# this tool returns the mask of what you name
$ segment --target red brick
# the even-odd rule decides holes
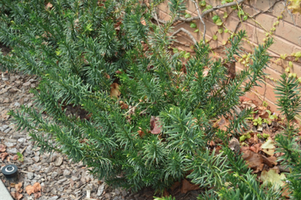
[[[262,29],[262,26],[267,31],[269,32],[272,27],[273,29],[273,25],[276,20],[276,18],[270,15],[262,13],[262,14],[257,15],[255,19],[259,24],[258,24],[253,21],[252,23],[253,25]]]
[[[299,14],[295,14],[292,16],[295,16],[296,21],[295,19],[295,24],[299,27],[301,27],[301,15]]]
[[[277,100],[276,96],[274,92],[274,87],[268,84],[264,84],[260,83],[261,87],[257,86],[252,89],[253,90],[257,93],[261,95],[264,99],[267,99],[271,101],[272,102],[276,102]]]
[[[165,12],[164,12],[160,10],[159,10],[158,14],[158,18],[165,21],[169,21],[171,18],[171,16]]]
[[[297,77],[301,77],[301,64],[298,64],[294,63],[293,67],[294,68],[290,71],[297,74]]]
[[[293,51],[294,45],[291,43],[279,37],[275,36],[274,37],[274,42],[269,49],[270,50],[275,53],[278,54],[286,54],[290,55]],[[255,39],[257,39],[256,44],[257,43],[262,44],[263,42],[264,37],[265,39],[265,34],[263,30],[257,28],[255,31],[256,35],[255,34]],[[257,35],[257,38],[256,37]]]
[[[250,0],[252,1],[247,1],[243,2],[247,5],[250,5],[251,7],[255,7],[263,11],[267,10],[271,6],[277,1],[275,0]]]
[[[233,32],[236,28],[238,23],[239,23],[239,22],[238,18],[234,17],[233,13],[226,21],[224,24],[226,28]]]
[[[254,36],[255,34],[255,27],[253,25],[246,23],[242,23],[238,29],[238,31],[243,30],[247,31],[246,32],[247,38],[248,36],[249,41],[254,42],[255,40]]]
[[[261,11],[257,9],[257,10],[247,5],[244,5],[243,8],[244,12],[248,14],[249,16],[253,16],[253,15],[258,13],[259,12]]]
[[[191,1],[190,0],[186,2],[186,9],[193,13],[197,10],[196,9],[195,4]]]
[[[158,9],[166,13],[169,13],[170,12],[168,6],[168,0],[165,0],[164,2],[158,5]]]
[[[276,30],[275,34],[297,45],[301,45],[301,28],[297,27],[286,22],[281,21],[279,25],[276,29]]]
[[[291,15],[288,13],[285,7],[284,2],[280,2],[275,5],[273,10],[272,11],[272,15],[276,17],[280,16],[281,14],[283,12],[283,18],[282,20],[288,22],[292,24],[295,24],[296,20],[296,15],[293,14]],[[283,11],[285,10],[285,11],[284,13]]]

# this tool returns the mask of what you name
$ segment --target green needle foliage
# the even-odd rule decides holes
[[[38,87],[32,91],[35,95],[36,103],[34,108],[22,107],[21,111],[10,111],[20,129],[28,129],[32,138],[43,151],[57,151],[65,154],[76,162],[82,162],[88,166],[94,176],[105,181],[114,186],[121,186],[136,191],[149,185],[160,192],[174,183],[186,177],[207,191],[201,198],[240,199],[277,199],[279,194],[269,189],[262,189],[241,158],[227,147],[230,135],[237,135],[245,125],[245,118],[251,114],[250,110],[235,113],[235,106],[239,104],[239,96],[243,95],[260,81],[269,58],[267,48],[272,44],[271,40],[255,49],[250,67],[242,71],[233,79],[228,78],[225,63],[235,61],[235,56],[240,54],[239,43],[245,36],[245,32],[239,32],[232,40],[225,60],[212,60],[209,56],[209,45],[200,43],[195,46],[195,55],[188,60],[183,71],[183,57],[181,53],[171,54],[173,38],[169,36],[170,24],[162,25],[152,24],[152,12],[161,1],[151,1],[150,7],[132,0],[116,1],[86,0],[74,0],[52,1],[45,7],[44,0],[34,0],[12,1],[0,0],[0,41],[13,49],[7,56],[1,55],[1,70],[15,70],[39,76],[40,81]],[[225,132],[213,127],[213,122],[225,115],[233,119]],[[224,144],[223,150],[217,154],[206,146],[213,138],[220,138]],[[173,19],[177,17],[185,10],[183,1],[172,0]],[[204,76],[205,68],[210,71]]]
[[[301,161],[300,154],[301,152],[300,143],[296,142],[299,130],[294,125],[294,121],[296,116],[301,110],[301,97],[300,95],[301,87],[300,87],[297,79],[293,77],[289,77],[285,74],[283,74],[277,88],[275,93],[278,95],[278,105],[280,108],[280,110],[286,119],[286,125],[285,129],[282,134],[278,134],[275,139],[279,148],[276,150],[285,154],[279,158],[287,168],[291,171],[287,175],[287,187],[290,193],[290,199],[301,199],[301,181],[300,177],[301,173]]]

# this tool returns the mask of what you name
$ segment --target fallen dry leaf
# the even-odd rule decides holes
[[[4,160],[9,154],[5,152],[6,153],[2,153],[1,152],[0,157],[3,162]]]
[[[16,200],[21,200],[23,197],[23,195],[18,192],[11,192],[11,196]]]
[[[285,185],[285,182],[283,180],[286,178],[284,174],[279,175],[276,171],[275,169],[270,169],[269,171],[263,170],[261,174],[261,180],[263,181],[262,185],[264,186],[268,186],[270,184],[275,187],[273,188],[276,189],[276,190]]]
[[[263,162],[269,166],[270,167],[274,167],[272,166],[277,165],[277,158],[273,156],[269,157],[266,157],[262,155],[263,161]]]
[[[246,150],[244,151],[243,152],[242,158],[246,161],[246,164],[247,162],[249,168],[251,168],[255,170],[254,173],[258,173],[258,172],[262,171],[262,170],[264,166],[263,159],[261,155],[253,152],[250,150]]]
[[[34,193],[34,187],[30,185],[29,185],[25,187],[25,189],[28,195],[30,195]]]
[[[261,144],[256,144],[252,146],[249,148],[249,149],[254,152],[257,153],[259,152]]]
[[[36,199],[42,196],[41,193],[42,192],[37,192],[39,193],[34,193],[34,195],[35,199]]]
[[[142,25],[146,26],[146,23],[144,19],[142,19],[141,22]]]
[[[181,183],[177,181],[178,182],[176,182],[172,185],[170,189],[172,190],[170,191],[173,191],[181,185]]]
[[[239,96],[240,102],[246,102],[253,101],[251,99],[244,96],[240,96],[240,98]]]
[[[28,195],[29,195],[40,192],[42,188],[40,184],[41,183],[36,182],[33,186],[29,185],[25,187],[25,189]]]
[[[46,10],[50,9],[54,6],[49,2],[48,2],[45,7]]]
[[[40,184],[41,183],[36,182],[36,184],[35,182],[33,186],[34,188],[34,189],[35,194],[36,192],[40,192],[42,188]]]
[[[138,133],[141,138],[143,138],[145,134],[142,130],[138,130]]]
[[[200,187],[197,185],[191,183],[187,180],[185,179],[184,178],[182,182],[181,193],[187,194],[186,193],[189,191],[198,190]]]
[[[222,117],[214,123],[213,127],[218,128],[221,130],[226,131],[227,131],[227,127],[230,123],[229,120],[225,119],[222,115]]]
[[[122,101],[119,102],[119,103],[121,107],[121,109],[127,110],[128,109],[128,105]]]
[[[112,83],[110,86],[111,90],[110,88],[110,96],[112,97],[116,97],[117,99],[120,95],[121,94],[119,90],[119,85],[116,83]]]
[[[158,121],[160,120],[159,117],[151,116],[150,123],[150,125],[151,131],[149,131],[153,134],[157,134],[161,133],[162,129],[162,126],[160,122]]]
[[[18,155],[14,155],[12,159],[15,161],[18,160]]]
[[[232,138],[229,143],[229,147],[232,151],[237,152],[240,150],[240,144],[237,138]]]
[[[274,154],[275,150],[276,146],[275,148],[274,141],[270,139],[268,139],[261,147],[262,151],[271,156]]]
[[[254,143],[257,144],[258,142],[258,138],[257,134],[254,134]]]
[[[0,152],[5,152],[6,150],[6,146],[4,144],[0,144]]]
[[[24,183],[20,182],[19,183],[15,185],[15,188],[17,192],[21,193],[22,191],[22,184]]]

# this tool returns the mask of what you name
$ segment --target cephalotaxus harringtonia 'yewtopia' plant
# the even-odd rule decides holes
[[[227,76],[226,63],[235,61],[235,55],[239,55],[239,43],[245,36],[245,32],[240,32],[231,40],[226,59],[214,61],[209,56],[210,49],[208,45],[200,43],[195,46],[195,55],[190,58],[184,66],[182,54],[171,54],[170,47],[174,39],[169,36],[170,24],[160,25],[152,22],[152,12],[161,1],[153,1],[147,6],[132,0],[117,1],[77,0],[51,1],[45,6],[45,1],[37,0],[25,0],[20,2],[14,1],[0,1],[1,15],[0,41],[11,47],[12,51],[6,56],[1,56],[1,68],[20,71],[36,75],[41,78],[38,86],[33,92],[36,98],[35,108],[22,107],[22,111],[11,111],[12,115],[20,127],[28,129],[36,143],[43,151],[57,151],[65,154],[76,162],[83,161],[99,179],[103,178],[110,184],[138,190],[148,185],[160,191],[187,176],[194,183],[207,190],[203,197],[226,199],[275,199],[279,194],[269,189],[262,189],[241,158],[228,148],[229,134],[237,135],[245,125],[244,120],[252,112],[248,109],[236,114],[234,107],[239,104],[239,98],[259,82],[269,58],[266,51],[272,43],[271,39],[254,50],[251,64],[232,79]],[[219,155],[207,148],[207,142],[214,138],[220,138],[225,145]],[[233,116],[226,131],[219,130],[213,126],[213,122],[222,116]],[[172,19],[185,11],[184,1],[170,0],[170,7],[173,12]],[[205,76],[204,69],[208,70]]]

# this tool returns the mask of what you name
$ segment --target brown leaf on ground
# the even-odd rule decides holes
[[[274,141],[270,139],[268,139],[261,147],[262,151],[271,156],[273,156],[274,152],[275,152],[275,148],[276,148],[274,144]]]
[[[146,23],[144,19],[142,19],[141,22],[142,25],[146,26]]]
[[[48,2],[45,7],[46,10],[50,10],[53,6],[50,2]]]
[[[210,141],[208,141],[207,144],[211,147],[215,146],[216,145],[214,141],[212,140]]]
[[[29,185],[25,187],[25,189],[28,195],[30,195],[34,193],[34,187],[30,185]]]
[[[157,134],[161,133],[162,129],[162,126],[160,122],[158,121],[160,120],[159,117],[151,116],[150,123],[151,133],[153,134]]]
[[[283,197],[289,198],[292,192],[293,191],[289,191],[291,190],[286,186],[284,186],[284,187],[281,194]]]
[[[246,150],[244,151],[243,152],[242,158],[246,161],[246,164],[247,162],[249,168],[251,168],[255,170],[254,173],[258,173],[258,172],[262,171],[262,170],[264,166],[263,159],[261,155],[253,152],[250,150]]]
[[[4,144],[0,144],[0,152],[5,152],[6,150],[6,146]]]
[[[37,192],[39,193],[34,193],[34,195],[35,199],[36,199],[42,196],[41,193],[42,192]]]
[[[2,153],[1,152],[0,157],[3,162],[4,160],[9,154],[5,152],[6,153]]]
[[[16,200],[21,200],[23,197],[23,195],[18,192],[11,192],[11,196]]]
[[[145,134],[142,130],[138,130],[138,133],[141,138],[143,138]]]
[[[119,101],[119,103],[121,107],[121,109],[126,110],[128,109],[128,105],[122,101]]]
[[[163,197],[167,197],[170,196],[169,192],[165,189],[163,193]]]
[[[36,182],[37,183],[34,183],[33,187],[34,189],[35,194],[36,193],[41,191],[42,187],[41,187],[40,183]]]
[[[254,143],[257,144],[258,142],[258,138],[257,134],[254,134]]]
[[[240,102],[246,102],[253,101],[251,99],[244,96],[240,96],[240,98],[239,96]]]
[[[172,185],[170,189],[172,190],[170,191],[173,191],[181,185],[181,183],[177,181],[178,182],[176,182]]]
[[[14,155],[12,159],[15,161],[18,160],[18,155]]]
[[[229,143],[229,147],[232,151],[237,152],[239,152],[240,148],[240,144],[237,138],[232,138]]]
[[[214,123],[213,127],[218,128],[221,130],[225,131],[227,130],[227,126],[230,124],[229,120],[225,119],[222,115],[222,117]]]
[[[24,183],[20,182],[19,183],[15,185],[15,188],[17,192],[21,193],[22,191],[22,184]]]
[[[249,149],[254,152],[257,153],[261,150],[260,149],[261,144],[256,144],[252,146],[249,148]]]
[[[111,90],[110,88],[110,96],[112,97],[116,97],[117,99],[120,95],[121,94],[119,90],[119,85],[116,83],[112,83],[110,86]]]
[[[199,188],[199,186],[191,183],[187,180],[185,179],[184,178],[182,182],[181,193],[182,193],[186,194],[188,191],[198,190]]]
[[[266,157],[263,155],[262,154],[263,162],[269,166],[270,167],[274,167],[272,166],[277,165],[277,158],[273,156],[269,157]]]

